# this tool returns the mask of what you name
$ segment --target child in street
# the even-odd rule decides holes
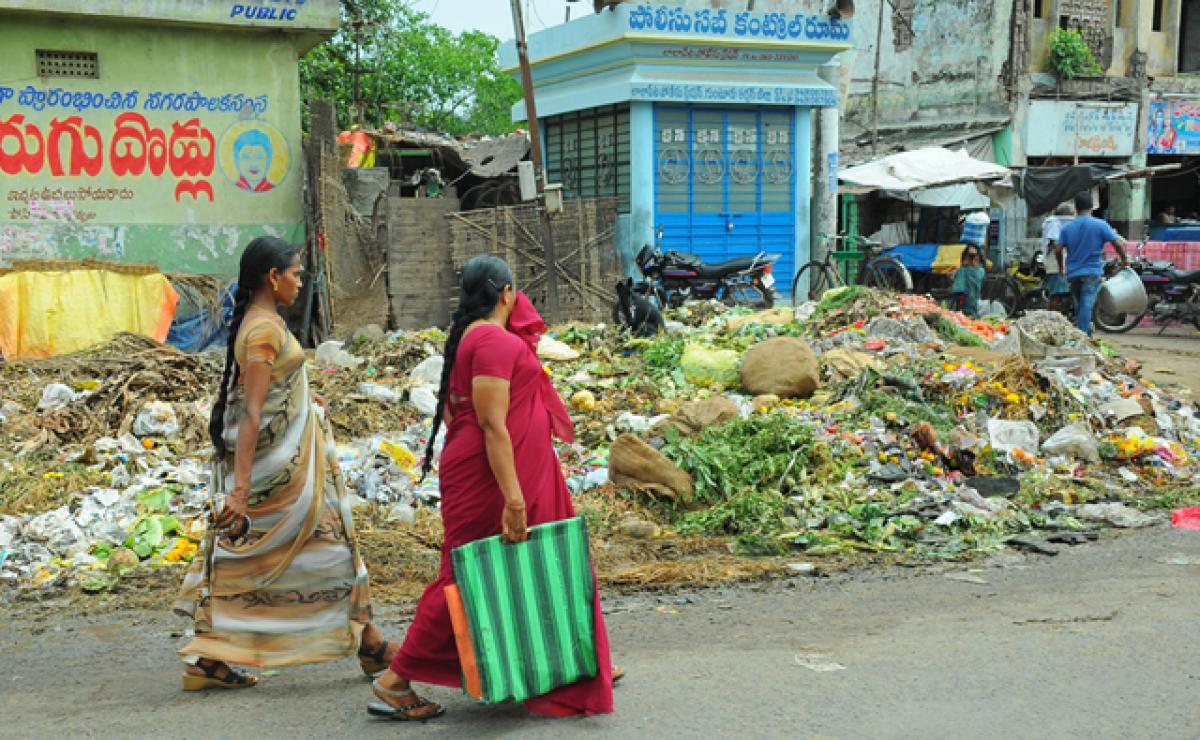
[[[966,315],[978,319],[981,293],[985,275],[983,256],[979,247],[973,244],[968,244],[964,249],[961,257],[960,266],[955,272],[954,278],[951,288],[951,294],[955,304]]]

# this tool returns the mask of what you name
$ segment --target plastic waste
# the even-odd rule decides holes
[[[615,422],[616,429],[621,432],[628,432],[639,434],[648,432],[651,428],[651,420],[644,416],[628,412],[624,412],[618,416]]]
[[[172,437],[179,433],[180,425],[172,405],[163,402],[155,401],[144,405],[137,415],[133,427],[133,433],[138,437]]]
[[[23,536],[33,541],[43,543],[56,555],[69,558],[86,553],[90,547],[85,533],[74,521],[67,506],[63,506],[59,508],[34,517],[25,524],[22,530]]]
[[[316,349],[315,360],[318,366],[329,368],[353,369],[362,364],[365,360],[355,356],[345,350],[343,342],[330,340],[323,343]]]
[[[428,385],[436,387],[440,387],[442,373],[444,366],[444,358],[438,354],[427,358],[420,363],[410,372],[409,381],[411,385]]]
[[[1105,523],[1120,528],[1137,528],[1155,525],[1159,520],[1119,502],[1106,503],[1081,505],[1076,508],[1075,513],[1078,518],[1085,520]]]
[[[1087,425],[1081,422],[1076,422],[1060,429],[1043,442],[1041,448],[1043,452],[1049,455],[1061,455],[1068,456],[1094,463],[1100,463],[1098,444]]]
[[[369,382],[360,382],[357,388],[359,392],[370,400],[388,405],[399,403],[402,399],[402,392],[390,386]]]
[[[1040,435],[1036,425],[1028,421],[1013,421],[994,419],[989,419],[987,423],[987,430],[990,444],[993,449],[1002,452],[1009,453],[1016,449],[1032,454],[1039,449],[1039,441]]]
[[[1172,526],[1176,528],[1196,531],[1200,531],[1200,506],[1184,508],[1172,511]]]
[[[399,522],[408,525],[415,523],[415,510],[408,502],[398,502],[390,507],[388,511],[387,518],[387,522]]]
[[[40,400],[37,406],[39,410],[50,410],[64,407],[73,403],[80,398],[82,394],[78,394],[67,385],[59,383],[48,384],[44,389]]]
[[[570,361],[580,358],[580,353],[565,343],[547,336],[542,336],[539,341],[537,348],[537,353],[538,357],[544,360],[555,361]]]
[[[379,449],[383,452],[398,466],[406,472],[412,472],[416,465],[417,461],[416,455],[405,446],[401,444],[387,440],[380,441]]]
[[[419,412],[425,416],[432,417],[436,412],[438,400],[435,390],[428,386],[419,386],[411,389],[409,395],[409,399],[412,404]]]

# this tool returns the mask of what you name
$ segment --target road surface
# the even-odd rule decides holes
[[[1002,553],[984,562],[813,577],[729,589],[606,597],[616,661],[629,671],[612,716],[552,721],[530,717],[519,707],[477,707],[455,690],[433,689],[431,696],[449,707],[447,716],[417,729],[371,720],[365,713],[369,687],[350,661],[282,670],[248,691],[183,694],[173,650],[181,643],[182,622],[166,614],[131,611],[82,616],[36,610],[8,613],[0,630],[0,737],[394,737],[406,731],[448,737],[646,737],[1196,738],[1200,726],[1200,534],[1161,527],[1065,549],[1055,557]],[[391,635],[400,636],[404,615],[383,605],[380,622]]]

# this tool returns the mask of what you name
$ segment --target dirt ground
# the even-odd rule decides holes
[[[95,616],[62,613],[31,617],[9,612],[1,627],[0,736],[186,737],[392,737],[407,730],[449,737],[674,737],[1194,738],[1200,725],[1200,645],[1195,638],[1200,599],[1200,534],[1162,526],[1065,550],[1053,557],[1006,552],[975,564],[874,570],[719,589],[604,596],[615,661],[630,672],[616,693],[617,712],[607,717],[551,721],[533,718],[516,706],[478,707],[456,690],[433,688],[429,695],[449,708],[446,717],[416,729],[371,720],[365,712],[370,687],[349,660],[264,674],[260,686],[244,692],[185,694],[179,690],[180,665],[174,658],[185,624],[161,611],[130,610]],[[384,606],[378,621],[390,635],[401,636],[405,617]]]
[[[1189,389],[1193,400],[1200,400],[1200,332],[1191,327],[1176,326],[1167,329],[1161,336],[1158,328],[1138,328],[1126,334],[1111,334],[1097,333],[1098,337],[1110,343],[1123,354],[1137,358],[1142,361],[1145,376],[1157,384],[1165,386],[1176,385]]]

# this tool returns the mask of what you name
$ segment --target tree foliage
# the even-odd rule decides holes
[[[498,38],[474,30],[456,34],[430,21],[429,16],[407,6],[402,0],[342,0],[342,27],[333,38],[310,51],[300,62],[301,88],[305,99],[329,99],[335,103],[339,126],[346,128],[357,121],[354,103],[354,70],[357,39],[365,124],[378,127],[387,121],[411,124],[424,129],[453,134],[480,133],[498,134],[512,131],[511,107],[521,96],[519,83],[498,69]]]

